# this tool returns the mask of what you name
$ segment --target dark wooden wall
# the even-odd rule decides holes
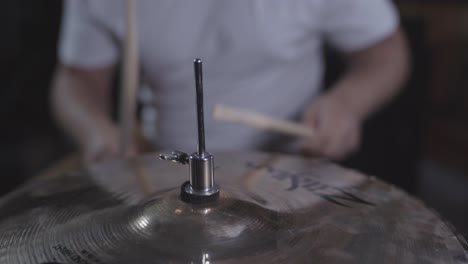
[[[50,162],[62,154],[66,146],[54,124],[50,115],[48,103],[48,91],[56,59],[56,45],[61,15],[61,1],[55,0],[40,1],[28,0],[5,0],[0,3],[0,31],[2,35],[0,43],[0,169],[1,176],[0,183],[0,193],[8,191],[28,177],[47,166]]]

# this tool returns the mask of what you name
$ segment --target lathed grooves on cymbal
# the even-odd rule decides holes
[[[171,193],[166,197],[147,202],[143,205],[129,208],[117,208],[82,218],[78,218],[57,230],[57,234],[67,234],[64,238],[58,237],[50,238],[56,240],[68,239],[73,242],[72,248],[80,248],[87,247],[89,252],[109,255],[130,261],[141,261],[141,255],[146,256],[156,253],[160,258],[190,260],[200,253],[200,247],[210,250],[212,257],[233,258],[240,255],[257,254],[275,246],[274,232],[279,228],[281,214],[264,209],[258,206],[231,199],[224,200],[213,207],[202,207],[194,208],[180,201],[175,193]],[[122,250],[142,253],[134,256],[122,254]],[[237,213],[246,217],[236,217]],[[85,229],[80,225],[86,224]],[[287,222],[283,222],[286,227]]]
[[[123,263],[359,263],[468,263],[466,251],[454,232],[436,214],[419,202],[394,187],[352,171],[326,162],[274,154],[250,153],[217,153],[215,157],[215,172],[217,183],[223,188],[218,202],[201,205],[191,205],[179,200],[180,184],[187,179],[187,167],[158,160],[157,155],[148,155],[129,160],[117,160],[95,165],[80,171],[46,179],[36,179],[0,201],[0,263],[24,264],[67,263],[117,264]],[[135,179],[136,172],[148,185],[144,191]]]

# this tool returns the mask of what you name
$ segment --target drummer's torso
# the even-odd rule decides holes
[[[141,0],[138,7],[139,25],[140,55],[143,73],[147,81],[154,89],[155,104],[157,105],[161,124],[159,134],[169,146],[186,147],[185,142],[194,142],[190,137],[195,128],[193,93],[193,70],[190,62],[196,56],[203,58],[206,75],[204,77],[206,93],[205,105],[208,113],[215,103],[222,103],[288,119],[300,115],[301,110],[319,90],[323,69],[321,52],[322,34],[320,27],[322,0],[294,0],[290,1],[276,0],[252,0],[246,1],[216,0],[192,1],[163,1]],[[216,149],[251,148],[259,139],[258,131],[216,123],[207,115],[207,132],[212,140],[206,144]],[[91,1],[93,14],[117,39],[122,40],[125,30],[125,1]]]

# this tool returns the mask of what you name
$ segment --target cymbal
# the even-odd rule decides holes
[[[94,264],[145,263],[387,263],[468,263],[466,241],[436,213],[402,191],[379,180],[325,161],[307,159],[285,155],[261,153],[216,153],[215,158],[216,181],[221,187],[219,200],[208,204],[196,205],[185,203],[179,197],[181,183],[187,179],[188,167],[160,160],[155,153],[130,159],[109,161],[50,178],[35,179],[0,200],[0,263],[36,264],[41,263],[90,263]]]

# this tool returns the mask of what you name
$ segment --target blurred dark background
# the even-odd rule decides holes
[[[424,201],[453,223],[458,230],[468,238],[468,1],[404,1],[397,1],[402,17],[402,24],[407,34],[412,52],[413,72],[404,92],[391,104],[371,118],[365,125],[363,150],[343,163],[372,175],[376,175],[401,187]],[[62,3],[58,0],[39,1],[27,0],[4,0],[0,5],[0,29],[2,33],[0,44],[0,119],[2,126],[0,133],[0,194],[7,193],[29,178],[41,173],[74,152],[74,148],[57,128],[50,114],[48,102],[49,88],[56,61],[56,48],[61,16]],[[327,66],[326,83],[330,84],[339,76],[343,69],[342,61],[337,53],[327,48]]]

